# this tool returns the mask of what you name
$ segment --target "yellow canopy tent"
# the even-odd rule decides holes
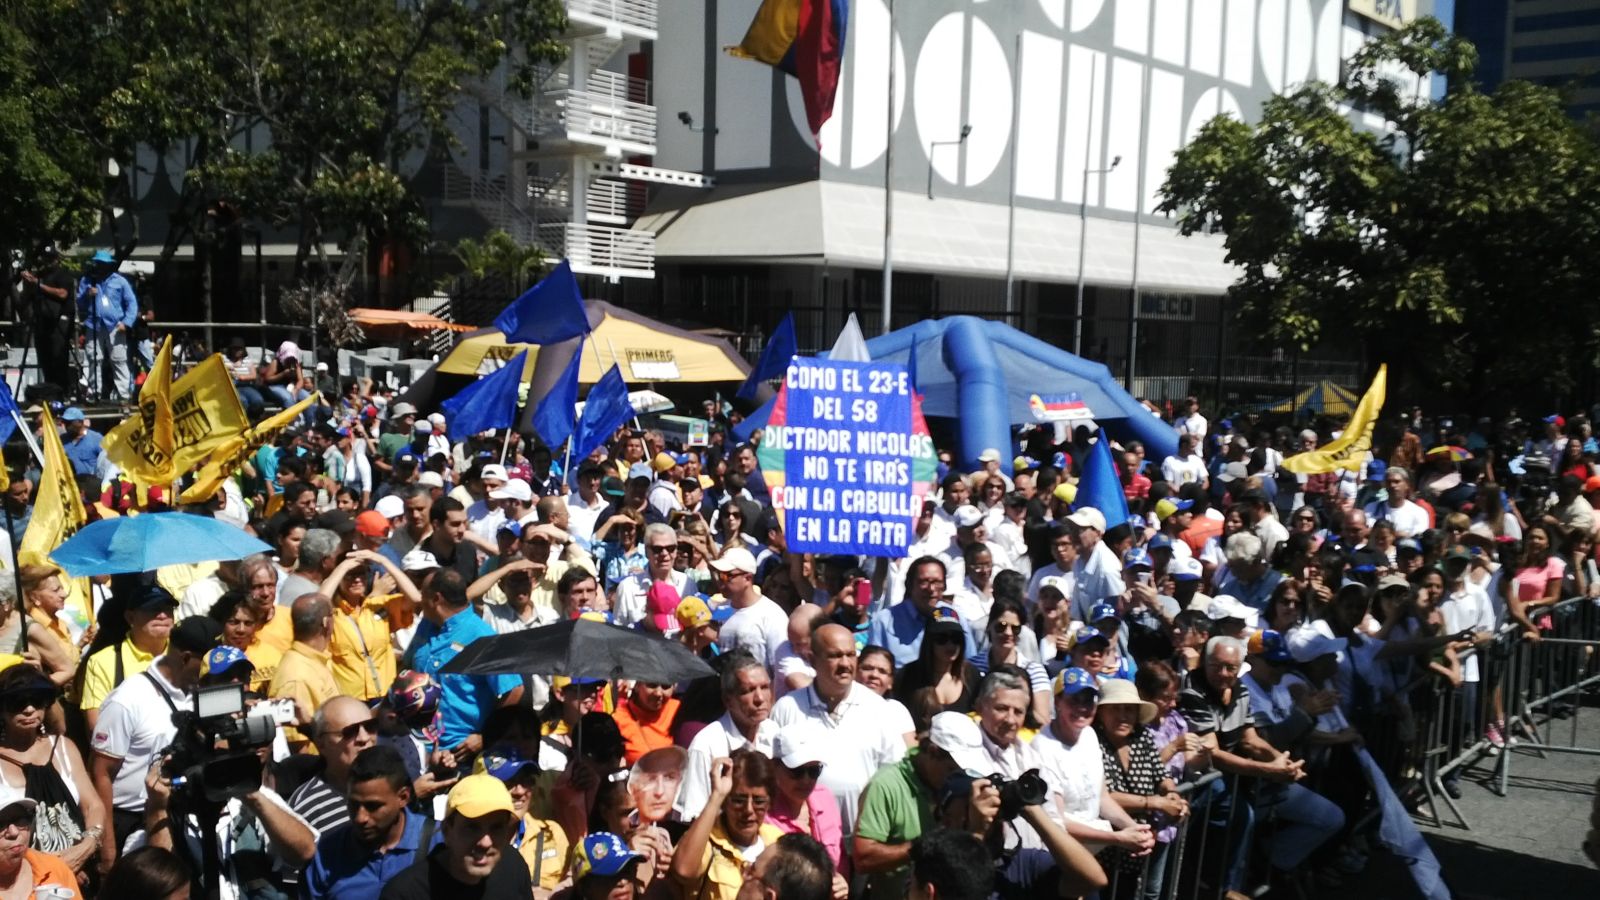
[[[691,383],[744,381],[751,369],[726,340],[669,326],[603,301],[585,301],[592,330],[582,347],[579,382],[591,386],[615,363],[628,384],[685,382]],[[527,382],[535,371],[540,347],[535,345],[507,343],[501,331],[491,327],[467,333],[436,367],[440,374],[478,376],[494,371],[523,350],[528,350],[523,377]]]

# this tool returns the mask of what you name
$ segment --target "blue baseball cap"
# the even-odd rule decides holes
[[[955,607],[948,603],[939,603],[933,607],[927,629],[928,634],[943,632],[959,634],[965,634],[965,629],[961,618]]]
[[[1099,692],[1097,680],[1092,674],[1082,668],[1074,667],[1065,668],[1057,677],[1053,687],[1053,692],[1056,696],[1071,695],[1087,692],[1091,692],[1098,696]]]
[[[1071,647],[1075,648],[1091,641],[1102,641],[1109,645],[1110,641],[1109,637],[1100,630],[1092,625],[1085,625],[1077,630],[1072,637]]]
[[[84,413],[79,407],[68,407],[62,413],[60,417],[63,422],[76,421],[82,421],[86,418]]]
[[[91,262],[98,263],[107,263],[105,264],[115,263],[115,255],[109,250],[105,249],[101,249],[95,251],[91,257]]]
[[[1267,661],[1276,664],[1285,664],[1292,662],[1293,658],[1282,634],[1275,630],[1265,629],[1250,638],[1248,646],[1249,652],[1259,655]]]
[[[579,846],[573,878],[576,883],[591,875],[603,877],[615,877],[622,874],[628,867],[644,859],[643,855],[630,849],[618,835],[607,832],[598,832],[584,837]]]
[[[1172,550],[1172,541],[1170,537],[1163,532],[1158,532],[1147,541],[1145,551],[1164,550]]]
[[[1147,568],[1153,568],[1153,564],[1148,552],[1145,548],[1135,547],[1128,550],[1124,558],[1123,563],[1124,568],[1132,568],[1140,566]]]
[[[239,665],[248,666],[253,672],[254,666],[242,649],[229,645],[220,645],[213,648],[205,655],[204,674],[208,676],[215,676],[220,675]]]
[[[724,623],[730,619],[736,611],[731,605],[726,603],[719,606],[712,607],[711,612],[713,622],[719,624]]]
[[[536,776],[540,772],[537,761],[524,756],[512,745],[500,745],[486,752],[483,757],[485,771],[504,782],[508,782],[526,769],[531,768]]]
[[[1387,465],[1380,460],[1374,459],[1368,463],[1367,482],[1382,482],[1386,473]]]
[[[1089,616],[1089,620],[1091,623],[1109,620],[1115,620],[1120,621],[1115,605],[1107,602],[1101,602],[1092,606]]]

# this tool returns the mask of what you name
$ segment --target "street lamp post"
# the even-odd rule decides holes
[[[1074,355],[1082,356],[1082,342],[1085,286],[1085,260],[1089,179],[1091,175],[1101,175],[1111,173],[1120,163],[1121,158],[1119,154],[1113,159],[1108,167],[1100,169],[1091,169],[1086,166],[1083,173],[1083,185],[1082,202],[1080,208],[1080,237],[1078,255],[1078,268],[1076,288],[1076,308],[1073,349]]]
[[[927,196],[930,200],[934,199],[933,189],[934,167],[934,151],[941,146],[958,146],[964,143],[973,128],[968,124],[962,124],[958,139],[949,141],[936,141],[930,143],[928,156]]]

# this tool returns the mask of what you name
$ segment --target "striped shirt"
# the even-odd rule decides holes
[[[320,834],[326,834],[333,829],[348,822],[349,818],[345,797],[336,791],[320,775],[311,778],[299,786],[290,797],[290,807],[303,818]]]

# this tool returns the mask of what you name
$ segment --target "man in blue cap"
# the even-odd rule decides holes
[[[138,316],[138,302],[131,284],[116,270],[117,260],[109,250],[99,250],[94,253],[79,284],[77,298],[79,312],[95,351],[91,361],[90,393],[99,397],[110,396],[105,388],[112,387],[117,398],[130,398],[131,374],[129,368],[128,348],[130,331]]]
[[[83,411],[77,407],[68,407],[60,416],[66,433],[62,436],[63,448],[77,475],[96,475],[103,435],[89,427],[89,423]]]

